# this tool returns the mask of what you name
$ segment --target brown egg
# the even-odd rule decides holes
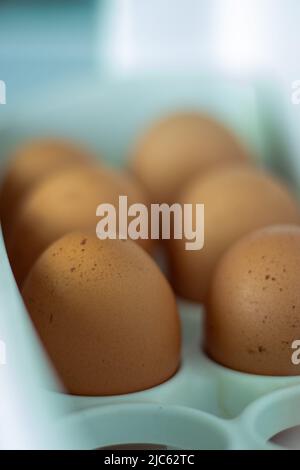
[[[245,150],[232,134],[222,124],[207,116],[195,112],[175,114],[154,124],[137,144],[130,166],[132,170],[150,194],[152,202],[165,202],[170,203],[174,201],[180,188],[196,173],[202,173],[214,166],[232,161],[247,162],[248,158]]]
[[[134,181],[129,179],[128,176],[103,167],[89,167],[75,167],[48,178],[34,189],[19,208],[12,227],[10,238],[7,242],[7,250],[17,283],[20,285],[38,256],[54,241],[69,232],[77,229],[92,228],[96,231],[96,226],[99,219],[96,215],[96,207],[103,202],[113,204],[118,210],[119,195],[128,195],[128,205],[137,202],[148,204],[144,193]],[[152,245],[151,239],[136,241],[150,252]]]
[[[300,366],[292,364],[292,342],[300,338],[300,226],[271,226],[270,227],[256,231],[240,240],[230,248],[222,258],[216,269],[210,290],[206,324],[206,350],[214,360],[231,368],[249,373],[269,375],[300,375]]]
[[[297,202],[286,188],[278,181],[271,176],[253,168],[242,166],[227,166],[198,178],[185,188],[180,199],[181,203],[191,203],[195,209],[195,203],[204,203],[204,221],[204,246],[202,250],[194,251],[186,251],[186,239],[176,240],[171,240],[168,244],[171,266],[173,284],[178,294],[190,300],[204,302],[214,267],[222,254],[230,245],[242,236],[253,230],[272,224],[291,223],[300,223],[300,210]],[[195,221],[195,210],[193,216]]]
[[[42,180],[57,171],[76,165],[86,164],[89,160],[90,156],[87,150],[73,143],[64,140],[46,139],[34,140],[22,145],[16,152],[12,160],[9,162],[2,186],[0,198],[0,208],[2,225],[5,231],[11,222],[17,208],[24,198],[33,187]]]
[[[170,378],[178,369],[180,358],[180,324],[174,295],[167,281],[156,264],[143,249],[130,240],[99,240],[94,233],[87,232],[67,234],[50,246],[39,258],[29,274],[22,291],[23,297],[34,324],[49,355],[67,390],[72,394],[85,395],[113,395],[139,391],[159,384]]]

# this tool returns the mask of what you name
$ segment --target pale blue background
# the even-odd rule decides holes
[[[43,1],[11,0],[7,1],[0,1],[0,78],[6,82],[7,88],[7,104],[16,104],[24,99],[38,88],[50,86],[56,82],[89,73],[95,68],[96,21],[97,2],[91,0],[53,1]]]
[[[6,80],[9,103],[15,103],[37,88],[56,82],[99,71],[103,73],[112,72],[119,74],[138,73],[160,73],[166,70],[178,71],[215,69],[220,73],[251,76],[260,74],[272,79],[280,79],[286,99],[290,100],[291,82],[300,78],[299,46],[300,42],[300,0],[51,0],[0,0],[0,79]]]

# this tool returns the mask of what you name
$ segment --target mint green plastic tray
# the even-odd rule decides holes
[[[0,273],[0,337],[7,345],[7,364],[0,367],[0,412],[4,431],[0,431],[0,439],[4,448],[98,448],[115,445],[132,444],[152,444],[180,449],[266,449],[279,447],[268,440],[280,431],[300,424],[300,377],[268,377],[246,374],[226,369],[207,358],[201,350],[202,310],[200,305],[178,301],[183,331],[183,343],[181,367],[176,375],[164,384],[142,392],[114,397],[75,397],[63,393],[36,337],[14,282],[1,238],[0,245],[1,268]],[[292,128],[280,97],[265,84],[250,85],[245,82],[232,82],[218,79],[182,76],[178,77],[140,78],[121,80],[89,78],[35,95],[34,100],[25,102],[21,110],[5,108],[5,118],[0,126],[1,158],[5,159],[24,138],[48,135],[70,137],[85,142],[115,165],[120,165],[125,159],[135,138],[149,122],[162,115],[177,110],[192,109],[208,111],[231,127],[258,156],[258,163],[269,166],[297,183],[300,178],[300,167]]]

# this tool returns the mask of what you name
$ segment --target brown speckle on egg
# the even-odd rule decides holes
[[[300,337],[300,226],[283,225],[260,229],[239,240],[224,254],[216,268],[209,293],[205,331],[205,349],[214,360],[230,368],[249,373],[268,375],[300,375],[300,367],[292,363],[292,342]],[[272,267],[273,276],[264,275],[267,267]],[[269,287],[261,289],[261,275]],[[248,275],[249,269],[257,275],[257,279]],[[254,309],[254,301],[259,307]]]
[[[110,395],[128,393],[153,387],[169,379],[178,370],[180,359],[180,323],[174,294],[160,269],[147,253],[132,241],[108,240],[99,240],[93,232],[76,232],[66,235],[57,241],[40,256],[31,270],[24,284],[22,291],[23,298],[36,329],[66,389],[72,394],[87,395]],[[81,251],[81,240],[85,240],[85,252]],[[57,252],[57,256],[52,258],[53,251]]]

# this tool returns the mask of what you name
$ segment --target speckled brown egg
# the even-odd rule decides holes
[[[24,278],[39,255],[54,241],[72,230],[87,228],[93,228],[96,232],[96,226],[99,219],[96,215],[96,207],[103,202],[113,204],[118,214],[119,195],[128,195],[128,205],[138,202],[147,204],[147,199],[143,190],[132,180],[128,176],[105,167],[91,167],[75,167],[48,178],[34,189],[19,208],[12,227],[10,238],[7,242],[7,251],[17,283],[21,285]],[[152,246],[151,239],[137,240],[144,248],[150,251]]]
[[[44,138],[30,141],[20,146],[13,157],[8,163],[1,190],[0,200],[1,220],[4,231],[6,231],[12,220],[15,212],[20,203],[28,193],[38,183],[50,175],[60,170],[76,165],[86,164],[90,158],[89,152],[77,144],[66,141],[68,140]]]
[[[234,242],[242,236],[254,230],[271,224],[292,223],[300,223],[300,209],[298,203],[286,187],[275,178],[261,171],[250,167],[233,165],[214,171],[202,177],[197,178],[185,188],[179,199],[181,203],[193,204],[194,210],[196,203],[204,203],[204,248],[195,252],[186,250],[186,239],[176,240],[171,240],[168,244],[171,266],[173,284],[178,294],[193,301],[204,302],[214,267],[225,250]],[[195,210],[192,218],[195,222]]]
[[[22,293],[26,306],[43,343],[65,387],[70,393],[78,395],[113,395],[139,391],[159,384],[170,378],[177,370],[180,360],[180,324],[174,295],[167,281],[156,264],[145,251],[132,241],[110,240],[99,240],[93,232],[78,232],[66,235],[50,246],[37,260],[23,286]]]
[[[249,373],[269,375],[300,375],[300,366],[292,363],[292,342],[300,338],[300,226],[287,226],[275,226],[259,230],[243,238],[230,248],[222,258],[216,269],[210,290],[205,333],[206,350],[213,359],[230,368]]]
[[[143,135],[136,145],[130,165],[131,169],[150,194],[152,202],[165,202],[170,203],[174,201],[180,188],[192,177],[197,173],[203,173],[215,166],[228,162],[248,162],[248,156],[244,148],[231,132],[219,122],[209,116],[194,112],[185,112],[175,114],[157,122]]]

